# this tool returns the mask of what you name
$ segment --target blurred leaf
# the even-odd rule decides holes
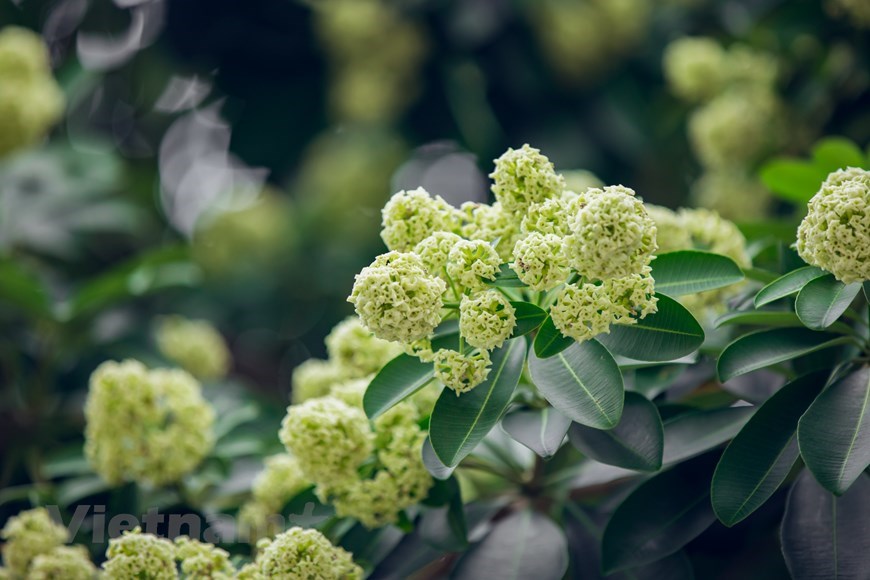
[[[522,336],[531,332],[539,327],[547,317],[547,313],[539,307],[527,302],[512,301],[511,304],[515,309],[516,325],[511,336],[512,338]]]
[[[652,262],[652,276],[655,281],[655,290],[670,296],[679,296],[693,294],[732,285],[743,280],[744,276],[739,266],[730,258],[712,253],[693,250],[685,250],[660,254]]]
[[[466,549],[468,545],[468,533],[463,504],[459,486],[455,478],[450,478],[444,482],[449,496],[445,505],[425,510],[418,525],[418,529],[421,536],[427,543],[438,549],[454,552]]]
[[[849,167],[868,168],[868,162],[860,148],[850,140],[840,137],[828,137],[821,140],[813,147],[812,155],[815,165],[823,171],[831,172]]]
[[[663,465],[670,465],[698,455],[718,446],[732,438],[739,432],[754,413],[756,407],[742,406],[715,409],[683,413],[664,422],[664,440]]]
[[[861,290],[861,283],[855,283],[847,285],[839,281],[832,275],[826,275],[810,281],[801,289],[796,299],[795,306],[796,313],[804,324],[809,328],[816,330],[822,330],[832,325],[845,311]]]
[[[723,350],[717,363],[717,370],[720,381],[725,382],[734,377],[821,350],[850,342],[850,338],[828,333],[818,332],[805,329],[780,328],[780,329],[763,330],[748,334],[733,341]]]
[[[369,419],[374,419],[397,404],[426,386],[434,377],[434,369],[432,363],[424,363],[417,358],[406,354],[400,354],[385,365],[372,380],[365,392],[363,399],[363,407]]]
[[[709,471],[703,463],[694,461],[684,463],[654,476],[637,487],[615,510],[604,531],[602,542],[602,568],[606,574],[632,567],[651,563],[675,553],[707,529],[716,519],[710,503],[709,489]]]
[[[667,295],[657,293],[658,301],[658,311],[630,325],[612,325],[609,334],[602,334],[595,338],[611,352],[630,358],[646,361],[667,361],[685,356],[696,350],[702,345],[705,338],[703,329],[687,309]]]
[[[229,434],[238,427],[254,420],[259,417],[259,407],[253,403],[249,403],[241,406],[234,407],[218,415],[217,419],[214,426],[214,432],[215,440],[220,440]]]
[[[570,346],[575,342],[572,338],[563,336],[559,330],[555,326],[551,318],[548,316],[541,325],[535,338],[533,346],[534,353],[540,358],[548,358],[564,350]]]
[[[484,578],[534,578],[538,580],[560,580],[565,573],[568,565],[567,542],[562,530],[548,517],[530,509],[523,509],[495,522],[490,533],[459,560],[451,577],[457,580],[478,580]]]
[[[776,300],[789,296],[798,292],[808,283],[815,279],[826,275],[828,273],[823,270],[814,266],[806,266],[792,271],[780,277],[766,285],[759,291],[754,300],[755,307],[758,308]]]
[[[817,483],[809,471],[804,470],[793,485],[787,501],[781,532],[783,554],[791,576],[796,580],[867,578],[870,573],[870,535],[866,532],[870,519],[870,479],[865,475],[860,476],[851,489],[839,498],[833,495]]]
[[[543,409],[523,410],[508,414],[502,421],[502,427],[513,439],[532,450],[541,457],[547,458],[555,454],[561,446],[570,425],[572,421],[550,406]]]
[[[529,371],[535,384],[543,396],[559,411],[571,420],[598,429],[610,429],[618,424],[623,409],[624,388],[621,372],[609,352],[594,339],[580,343],[575,343],[565,350],[550,358],[540,359],[534,352],[529,359]]]
[[[586,455],[600,462],[628,469],[643,471],[655,471],[661,468],[664,440],[662,423],[655,405],[639,394],[626,392],[622,416],[619,423],[615,428],[608,430],[593,429],[576,423],[572,425],[569,431],[569,440],[576,448]]]
[[[822,182],[827,178],[828,172],[809,162],[782,158],[778,158],[767,163],[761,168],[759,176],[763,184],[775,194],[785,200],[800,204],[806,204],[818,190]]]
[[[798,439],[801,453],[807,466],[821,485],[837,495],[843,494],[870,464],[870,366],[865,365],[858,370],[835,382],[821,393],[800,420],[798,428]]]
[[[751,325],[769,327],[767,328],[782,327],[802,327],[803,324],[796,314],[790,310],[786,311],[751,311],[737,311],[724,314],[717,318],[714,324],[717,328],[724,326]]]
[[[526,353],[526,343],[522,337],[507,341],[503,347],[493,351],[491,356],[492,366],[487,380],[470,391],[459,395],[449,389],[444,389],[436,403],[431,416],[429,431],[433,449],[438,457],[446,466],[455,466],[470,453],[500,419],[510,402],[523,370]]]
[[[799,378],[784,386],[761,406],[727,447],[720,460],[713,477],[711,492],[713,507],[720,521],[727,526],[732,526],[746,518],[767,501],[780,486],[792,468],[799,455],[796,434],[799,419],[825,385],[827,372],[820,372]]]
[[[67,507],[83,499],[111,489],[111,486],[99,476],[90,475],[75,478],[67,480],[58,485],[56,493],[58,503],[63,506]]]
[[[36,276],[27,271],[19,264],[10,259],[0,259],[0,299],[10,305],[21,309],[33,316],[43,318],[51,318],[51,306],[49,296],[41,282]]]
[[[43,461],[41,468],[44,477],[52,479],[74,475],[92,474],[92,468],[83,454],[82,446],[78,444],[49,454]]]

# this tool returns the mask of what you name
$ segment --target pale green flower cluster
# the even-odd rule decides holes
[[[629,276],[642,271],[650,262],[657,248],[655,223],[648,217],[641,200],[636,197],[634,190],[621,186],[609,186],[602,189],[589,189],[573,202],[569,225],[572,233],[566,239],[566,253],[569,265],[586,277],[597,280]]]
[[[514,245],[521,235],[519,225],[514,214],[505,211],[501,203],[497,201],[490,205],[465,201],[460,207],[459,214],[461,221],[460,234],[470,240],[482,240],[493,244],[501,259],[505,260],[509,259]]]
[[[524,235],[533,233],[548,234],[564,237],[570,234],[568,219],[571,202],[576,196],[570,196],[548,199],[543,202],[534,204],[529,207],[521,223],[521,230]],[[584,194],[591,187],[587,187],[582,190]]]
[[[452,229],[456,219],[453,214],[453,208],[439,196],[432,197],[424,188],[408,191],[401,191],[392,196],[382,210],[382,226],[381,237],[389,250],[409,251],[433,233]]]
[[[26,577],[37,557],[50,554],[65,544],[68,539],[68,532],[63,526],[53,521],[45,508],[35,508],[21,513],[9,519],[3,528],[0,534],[5,543],[2,548],[3,561],[5,569],[14,577]]]
[[[447,287],[442,279],[432,276],[416,254],[391,251],[378,257],[373,263],[356,275],[353,289],[348,301],[354,304],[357,313],[365,326],[381,339],[405,343],[427,337],[441,321],[442,295]]]
[[[837,279],[846,284],[870,280],[870,171],[852,167],[832,172],[822,184],[819,191],[808,203],[808,213],[799,226],[797,244],[798,253],[806,262],[831,272]]]
[[[562,171],[562,175],[564,179],[566,193],[576,195],[584,192],[590,188],[601,188],[607,185],[593,173],[587,170],[579,169]]]
[[[97,568],[92,562],[85,546],[59,546],[47,553],[41,554],[34,558],[27,574],[28,580],[91,580],[97,576]]]
[[[714,170],[703,174],[693,185],[691,196],[695,206],[709,208],[715,208],[720,215],[728,219],[740,221],[749,221],[765,215],[772,201],[768,190],[755,178],[746,172],[737,170]]]
[[[320,0],[315,3],[315,28],[321,44],[329,57],[331,78],[329,100],[333,113],[341,121],[368,123],[383,123],[392,121],[403,112],[417,94],[419,70],[427,52],[427,43],[422,28],[404,16],[399,7],[385,0]]]
[[[296,458],[286,453],[282,453],[265,458],[264,468],[255,479],[252,486],[252,498],[242,506],[239,512],[239,521],[257,537],[270,536],[279,530],[272,529],[270,518],[281,512],[285,504],[311,484],[304,476],[300,464]]]
[[[493,181],[491,189],[496,199],[507,213],[522,214],[533,204],[540,203],[552,198],[560,196],[565,187],[564,180],[555,170],[553,164],[537,149],[526,144],[516,150],[510,148],[495,161],[495,169],[490,175]]]
[[[184,536],[180,536],[175,539],[175,557],[180,563],[181,573],[185,579],[218,580],[229,580],[236,577],[236,570],[230,560],[230,556],[228,552],[209,543],[201,542]]]
[[[846,16],[854,27],[859,28],[870,29],[870,4],[864,0],[828,0],[827,5],[828,9],[836,16]]]
[[[348,406],[339,400],[329,396],[316,399],[311,399],[299,405],[290,406],[281,426],[279,438],[291,454],[296,457],[305,476],[314,482],[325,481],[339,482],[356,479],[358,467],[373,453],[373,438],[366,415],[361,409]]]
[[[334,327],[325,340],[329,360],[345,371],[347,377],[356,378],[365,376],[375,373],[402,351],[396,344],[376,337],[362,325],[358,317],[352,316],[347,318]]]
[[[659,253],[691,249],[703,250],[729,257],[742,268],[751,268],[751,260],[746,247],[746,239],[734,223],[724,219],[714,211],[700,208],[696,209],[683,208],[675,212],[664,207],[649,205],[647,208],[658,229]],[[680,297],[680,302],[702,319],[709,319],[721,312],[728,298],[734,296],[741,286],[739,284],[710,291]]]
[[[507,298],[495,290],[488,290],[472,297],[463,296],[460,305],[460,333],[468,344],[474,347],[486,350],[490,350],[501,347],[505,340],[509,338],[516,324],[515,308],[511,305]]]
[[[191,320],[178,316],[171,316],[160,319],[156,334],[157,347],[164,356],[201,380],[213,380],[223,378],[228,371],[231,361],[231,356],[223,337],[209,322],[202,320]]]
[[[213,433],[214,411],[202,396],[199,383],[185,371],[173,369],[148,370],[138,361],[128,360],[121,363],[105,362],[91,374],[89,394],[85,405],[85,455],[96,472],[112,485],[133,481],[158,486],[176,482],[196,467],[211,450],[214,443]]]
[[[544,234],[532,232],[518,242],[514,249],[513,262],[509,265],[516,273],[519,279],[535,291],[547,291],[555,288],[566,280],[570,274],[570,270],[565,252],[564,238],[554,234]]]
[[[494,280],[502,261],[495,249],[488,243],[482,240],[460,240],[452,248],[448,256],[447,273],[451,280],[464,291],[476,292],[486,289],[486,282]]]
[[[650,14],[653,3],[649,0],[542,0],[529,4],[530,18],[538,43],[554,69],[568,81],[580,83],[591,81],[643,42],[649,26]]]
[[[137,528],[131,531],[124,532],[120,537],[111,539],[106,554],[107,559],[102,566],[103,573],[102,577],[108,580],[131,580],[145,578],[152,580],[173,580],[179,577],[176,565],[176,548],[170,541],[151,534],[143,533]]]
[[[414,249],[414,253],[417,254],[430,274],[446,279],[448,275],[446,269],[450,253],[454,246],[459,242],[463,240],[459,235],[448,231],[438,231],[433,233],[417,244]]]
[[[270,541],[262,541],[262,549],[258,554],[255,562],[245,574],[238,577],[260,580],[279,578],[287,580],[350,580],[363,578],[363,570],[353,562],[352,555],[339,547],[333,546],[325,536],[317,530],[294,527],[280,534]]]
[[[48,52],[41,38],[30,30],[14,26],[8,26],[0,30],[0,157],[18,149],[30,146],[38,142],[61,117],[65,104],[64,95],[52,75]]]
[[[435,375],[443,384],[458,394],[467,392],[486,380],[490,371],[491,361],[489,352],[485,350],[480,350],[468,352],[460,352],[448,349],[441,349],[434,353],[433,359]]]
[[[333,386],[341,382],[347,378],[347,372],[333,361],[310,358],[294,368],[292,379],[292,403],[298,404],[310,399],[325,396]]]

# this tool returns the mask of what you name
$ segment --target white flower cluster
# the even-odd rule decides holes
[[[272,540],[262,540],[258,546],[260,550],[255,561],[242,569],[238,575],[238,579],[261,580],[276,578],[291,580],[362,580],[364,571],[353,561],[351,554],[341,548],[332,545],[322,533],[316,530],[294,527],[278,535]]]
[[[515,296],[493,285],[506,263],[530,292],[542,294],[562,288],[555,298],[553,321],[564,334],[583,341],[609,329],[611,324],[630,324],[657,310],[649,264],[656,250],[656,227],[632,189],[621,186],[602,186],[594,175],[581,171],[568,172],[572,189],[566,189],[566,180],[540,151],[526,144],[497,158],[491,176],[495,204],[466,203],[457,209],[421,189],[397,192],[384,208],[382,237],[391,251],[378,257],[357,275],[350,298],[363,325],[379,338],[399,343],[406,352],[434,365],[435,377],[458,394],[467,392],[487,379],[491,364],[490,351],[501,347],[516,327]],[[458,315],[460,332],[457,347],[432,349],[434,329],[445,320]]]
[[[808,203],[808,213],[798,228],[797,251],[806,262],[831,272],[843,284],[870,280],[870,171],[858,168],[847,168],[832,172],[822,184],[820,190]]]
[[[703,37],[685,37],[674,41],[666,49],[663,61],[665,75],[673,92],[684,101],[699,105],[689,117],[689,137],[695,154],[706,172],[692,189],[693,201],[698,205],[714,209],[726,218],[743,220],[758,219],[764,215],[770,203],[770,195],[755,178],[752,172],[756,163],[780,144],[784,127],[781,101],[777,95],[778,64],[772,56],[738,44],[725,49],[715,39]]]

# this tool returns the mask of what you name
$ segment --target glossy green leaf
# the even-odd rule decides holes
[[[774,193],[785,200],[805,205],[818,190],[822,182],[827,178],[828,172],[809,162],[783,158],[779,158],[766,163],[761,169],[759,176],[763,184]]]
[[[832,325],[845,311],[861,290],[861,283],[845,284],[839,281],[832,275],[828,275],[814,279],[807,283],[800,291],[795,302],[795,310],[801,321],[808,327],[815,330],[822,330]]]
[[[728,257],[708,252],[693,250],[684,250],[657,255],[652,264],[652,275],[655,281],[655,290],[670,296],[679,296],[698,293],[731,285],[743,280],[744,276],[739,266]]]
[[[747,311],[739,311],[726,313],[715,320],[715,327],[743,325],[750,326],[761,326],[769,328],[780,327],[788,328],[791,327],[802,327],[803,323],[793,311],[762,311],[751,310]]]
[[[805,329],[780,328],[754,332],[739,338],[728,345],[722,352],[717,363],[717,370],[720,382],[725,382],[734,377],[821,350],[849,342],[849,338],[833,334],[813,331]]]
[[[550,358],[539,358],[534,352],[529,358],[529,371],[535,384],[543,396],[560,412],[573,421],[598,429],[609,429],[615,427],[619,422],[623,407],[624,391],[623,378],[615,361],[608,351],[594,339],[580,343],[574,343],[570,347]]]
[[[535,338],[533,345],[533,349],[536,355],[540,358],[547,358],[553,356],[569,347],[575,342],[572,338],[564,337],[561,333],[555,326],[550,317],[548,316],[541,325]]]
[[[424,465],[432,476],[439,480],[446,480],[452,475],[455,468],[446,466],[438,457],[435,453],[429,438],[427,437],[424,441],[421,452]]]
[[[798,438],[801,454],[807,466],[821,485],[837,495],[844,493],[870,463],[870,366],[866,365],[838,380],[820,394],[801,419],[798,428]]]
[[[566,572],[568,565],[567,542],[562,530],[548,517],[531,509],[523,509],[495,522],[489,534],[460,559],[451,575],[456,580],[479,580],[485,578],[512,579],[560,580]]]
[[[604,531],[602,542],[602,569],[607,573],[650,563],[675,553],[709,527],[716,520],[710,503],[709,488],[710,469],[703,459],[684,463],[654,476],[637,487],[615,510]]]
[[[730,527],[743,520],[767,501],[780,486],[792,468],[799,455],[796,433],[799,419],[825,385],[827,372],[817,372],[797,379],[784,386],[761,406],[727,447],[718,464],[712,481],[711,496],[714,510],[722,523]]]
[[[658,312],[642,319],[631,325],[612,325],[609,334],[598,335],[597,339],[613,353],[637,360],[648,361],[667,361],[680,358],[698,349],[703,343],[705,336],[701,326],[686,308],[671,298],[663,294],[658,294]]]
[[[458,396],[448,388],[442,392],[433,409],[429,427],[431,443],[437,457],[447,466],[453,467],[471,452],[501,418],[510,402],[523,370],[526,354],[526,344],[523,338],[508,340],[502,348],[494,350],[491,356],[492,366],[487,380],[470,391]]]
[[[815,165],[824,171],[831,172],[848,167],[868,168],[867,160],[861,150],[853,141],[840,137],[828,137],[821,140],[813,147],[812,155]]]
[[[29,314],[39,317],[47,318],[51,317],[51,306],[48,294],[38,277],[24,269],[21,265],[11,260],[0,260],[0,302],[23,310]]]
[[[558,451],[564,440],[572,421],[551,406],[543,409],[533,409],[514,412],[506,416],[502,421],[502,429],[515,440],[533,451],[538,455],[545,458],[550,457]]]
[[[870,534],[867,529],[870,518],[870,478],[865,475],[860,476],[851,489],[840,497],[836,497],[817,483],[810,472],[805,470],[800,475],[791,489],[787,502],[781,530],[782,550],[789,571],[793,580],[866,579],[870,573]]]
[[[815,279],[826,275],[828,273],[823,270],[814,266],[806,266],[792,271],[780,277],[763,287],[756,295],[754,301],[755,308],[758,308],[779,299],[795,294],[801,290],[806,284]]]
[[[661,468],[663,452],[664,436],[661,419],[655,405],[644,397],[636,393],[626,392],[622,416],[620,422],[615,428],[608,430],[595,429],[574,423],[569,430],[569,439],[573,446],[586,455],[602,463],[640,471],[655,471]]]
[[[517,288],[528,287],[518,277],[516,273],[511,269],[507,263],[503,263],[500,267],[494,280],[485,280],[486,284],[493,286],[510,288],[514,287]]]
[[[365,392],[363,399],[363,407],[369,419],[374,419],[403,400],[417,392],[434,379],[434,371],[432,363],[423,363],[417,358],[403,353],[386,364],[372,380]]]
[[[712,449],[733,438],[743,427],[755,411],[755,407],[743,406],[721,408],[683,413],[664,422],[664,441],[663,464],[667,466],[683,461]]]
[[[514,301],[510,303],[515,308],[516,324],[513,332],[512,337],[517,337],[522,336],[531,332],[538,328],[547,318],[547,313],[539,307],[527,302]]]

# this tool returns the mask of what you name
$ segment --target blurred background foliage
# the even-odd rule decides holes
[[[289,398],[292,369],[311,356],[324,357],[323,337],[351,309],[345,301],[355,273],[381,251],[379,210],[392,191],[420,186],[454,203],[488,200],[486,177],[494,157],[526,142],[542,149],[561,170],[586,168],[608,183],[631,186],[648,202],[674,207],[699,202],[715,205],[751,191],[745,202],[718,208],[738,221],[749,238],[780,237],[789,242],[808,195],[783,187],[773,158],[808,157],[820,136],[838,135],[864,146],[870,141],[870,21],[846,0],[322,0],[176,1],[0,0],[0,23],[38,30],[48,45],[54,70],[66,96],[67,112],[45,143],[0,159],[0,522],[35,498],[73,508],[79,502],[125,505],[127,489],[110,491],[89,469],[81,456],[82,404],[89,375],[102,360],[134,357],[152,365],[165,365],[154,344],[155,319],[174,313],[213,321],[231,348],[230,376],[207,385],[205,392],[218,409],[218,445],[201,472],[181,490],[137,491],[141,505],[207,512],[236,509],[246,497],[263,455],[281,450],[275,433]],[[667,45],[684,36],[704,36],[767,60],[776,70],[766,89],[775,101],[775,122],[750,121],[745,133],[694,135],[692,116],[708,104],[682,101],[668,87],[662,64]],[[767,146],[735,167],[706,161],[702,142],[747,149],[769,139]],[[699,559],[716,558],[701,543]]]

